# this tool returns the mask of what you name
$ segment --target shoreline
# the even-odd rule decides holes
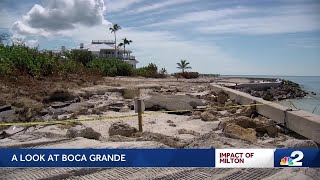
[[[85,82],[81,85],[75,85],[72,80],[66,82],[42,81],[24,84],[27,87],[9,87],[8,83],[5,92],[1,83],[1,94],[8,94],[16,95],[21,90],[19,96],[15,100],[19,102],[6,103],[10,108],[2,109],[0,113],[3,122],[31,122],[56,120],[85,119],[106,117],[118,117],[122,118],[91,121],[82,121],[64,124],[40,125],[34,125],[27,128],[22,126],[8,126],[0,130],[0,148],[143,148],[256,148],[319,148],[317,143],[278,125],[271,119],[258,114],[253,106],[244,107],[233,100],[226,93],[214,90],[211,84],[215,79],[179,79],[178,82],[175,78],[155,79],[124,77],[105,77],[94,82]],[[137,89],[140,89],[140,96],[144,101],[146,110],[143,119],[143,132],[138,132],[138,120],[133,109],[134,99],[138,94]],[[42,174],[42,169],[36,172],[45,178],[54,179],[61,176],[72,177],[73,173],[60,172],[53,174]],[[35,95],[30,92],[40,87],[48,92],[41,97],[42,101],[31,99]],[[23,171],[18,169],[14,174],[7,173],[6,175],[11,177],[23,177]],[[143,178],[149,169],[136,175]],[[218,175],[222,177],[228,176],[229,170]],[[167,171],[181,172],[186,171],[179,169],[171,169]],[[188,111],[181,113],[171,112],[184,109]],[[59,89],[51,88],[52,84],[59,85]],[[83,176],[90,176],[92,172],[85,172]],[[38,96],[42,95],[40,91],[35,91]],[[153,174],[153,177],[163,176],[159,174]],[[199,169],[195,169],[194,173],[199,173]],[[163,110],[172,111],[164,114]],[[276,171],[283,174],[283,170]],[[1,115],[7,115],[6,119]]]

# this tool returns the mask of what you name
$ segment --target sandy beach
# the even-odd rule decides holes
[[[55,120],[86,119],[101,117],[112,117],[136,115],[133,105],[136,97],[140,96],[144,101],[146,109],[143,115],[143,132],[138,132],[138,116],[61,124],[43,125],[34,125],[27,128],[23,126],[2,126],[2,130],[0,142],[0,148],[134,148],[285,148],[315,148],[319,146],[314,142],[274,124],[272,120],[255,113],[254,109],[250,107],[243,107],[231,100],[222,92],[216,92],[212,90],[211,84],[231,83],[235,84],[251,82],[244,78],[221,79],[213,78],[201,78],[192,80],[171,78],[162,79],[117,77],[105,77],[92,84],[87,82],[76,88],[54,89],[44,97],[44,102],[38,110],[32,105],[23,111],[14,103],[7,102],[8,108],[1,111],[0,116],[3,122],[20,122],[22,117],[28,117],[30,121],[38,121],[43,122]],[[312,178],[319,176],[319,169],[296,169],[292,170],[268,169],[259,171],[255,169],[239,170],[234,169],[214,170],[171,168],[173,169],[100,169],[88,170],[83,173],[81,169],[71,168],[67,169],[49,170],[46,174],[40,169],[32,169],[34,175],[41,179],[83,179],[91,177],[97,179],[103,174],[109,174],[114,171],[123,172],[123,176],[114,172],[111,179],[120,179],[132,173],[132,178],[125,179],[143,179],[167,177],[175,177],[182,173],[186,178],[195,174],[203,173],[203,177],[209,179],[230,178],[236,175],[240,177],[241,173],[260,174],[261,179],[271,179],[273,175],[279,179],[287,179],[291,177]],[[31,179],[25,170],[21,169],[8,170],[2,169],[2,173],[7,180],[16,177],[27,177],[24,179]],[[185,109],[190,111],[165,113],[159,111],[167,110],[172,111]],[[27,98],[22,102],[29,102],[28,96],[21,95],[16,99]],[[10,86],[3,85],[1,89],[10,89]],[[214,107],[207,110],[203,110],[209,107]],[[235,108],[227,108],[231,105]],[[11,94],[7,91],[6,96]],[[137,94],[140,88],[140,95]]]

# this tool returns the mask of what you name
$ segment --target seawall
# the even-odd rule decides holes
[[[229,94],[230,98],[235,100],[241,104],[249,104],[253,102],[260,104],[265,104],[263,105],[255,106],[258,113],[266,117],[270,118],[276,122],[281,123],[287,128],[297,133],[318,143],[320,143],[320,116],[315,114],[310,113],[302,110],[294,110],[294,111],[287,107],[268,101],[250,95],[236,90],[218,85],[210,85],[216,90],[222,90]]]

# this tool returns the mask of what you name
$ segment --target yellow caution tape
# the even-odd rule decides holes
[[[125,118],[129,118],[138,116],[138,114],[133,114],[135,115],[114,116],[101,116],[94,118],[73,119],[59,120],[48,121],[42,122],[27,122],[7,123],[0,123],[0,126],[24,126],[43,125],[63,124],[79,122],[98,121],[113,119]],[[269,104],[271,103],[260,103],[258,104],[241,105],[231,106],[226,106],[222,107],[218,106],[213,106],[209,108],[200,109],[184,110],[165,111],[147,112],[142,113],[148,115],[152,114],[165,113],[182,112],[199,111],[208,110],[216,108],[224,109],[225,108],[231,108],[244,107],[257,106]]]
[[[102,116],[94,118],[90,118],[76,119],[56,120],[52,121],[38,122],[26,122],[8,123],[0,123],[0,126],[25,126],[42,125],[48,125],[59,124],[63,124],[79,122],[97,121],[107,120],[111,119],[128,118],[137,116],[139,115],[127,115],[123,116]]]

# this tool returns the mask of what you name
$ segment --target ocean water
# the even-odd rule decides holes
[[[253,75],[249,75],[247,76],[233,76],[236,77],[248,77],[269,78],[277,78],[289,80],[299,84],[305,91],[309,92],[309,93],[306,97],[299,99],[293,99],[281,101],[276,102],[278,103],[291,108],[295,110],[295,108],[307,111],[320,115],[320,76],[273,76]],[[315,94],[317,95],[312,95],[311,92],[317,93]]]

